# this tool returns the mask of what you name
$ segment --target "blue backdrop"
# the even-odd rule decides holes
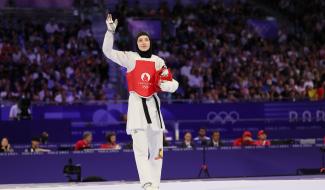
[[[255,136],[258,130],[263,129],[267,131],[270,138],[322,138],[325,134],[324,126],[325,122],[325,102],[285,102],[263,103],[246,103],[204,104],[162,104],[162,112],[169,132],[169,136],[174,137],[174,130],[175,126],[179,128],[181,138],[185,131],[190,131],[195,133],[199,127],[207,127],[209,133],[215,130],[221,131],[222,137],[228,139],[239,137],[244,130],[251,130]],[[84,131],[92,131],[97,142],[104,141],[104,134],[111,130],[117,132],[120,140],[129,140],[129,138],[125,133],[125,124],[123,117],[127,111],[127,104],[109,104],[105,105],[80,105],[58,106],[32,106],[33,121],[8,121],[9,111],[10,107],[1,107],[0,136],[7,136],[13,141],[17,143],[27,143],[31,137],[39,135],[42,131],[46,131],[50,133],[50,141],[55,143],[58,142],[73,142],[80,138]]]

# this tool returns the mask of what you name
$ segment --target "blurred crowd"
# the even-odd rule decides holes
[[[126,1],[122,1],[117,5],[113,15],[119,19],[119,26],[116,35],[116,47],[121,50],[132,50],[132,41],[126,23],[127,17],[157,18],[162,21],[162,39],[153,43],[156,54],[165,59],[167,66],[171,68],[174,76],[180,83],[180,87],[176,93],[172,95],[172,99],[187,99],[209,103],[248,101],[268,101],[287,100],[294,101],[303,99],[314,100],[324,100],[325,74],[325,52],[324,33],[325,23],[323,10],[324,2],[320,0],[312,0],[302,14],[294,13],[302,6],[306,6],[298,1],[286,1],[278,0],[271,3],[264,3],[270,7],[275,6],[289,19],[289,23],[279,28],[277,39],[263,39],[252,28],[248,27],[246,22],[248,18],[266,18],[267,14],[248,2],[243,0],[233,3],[225,4],[220,1],[210,0],[207,4],[201,3],[184,6],[178,0],[172,9],[163,1],[158,9],[144,9],[137,3],[133,6],[128,6]],[[33,101],[53,101],[59,103],[72,103],[78,101],[107,100],[108,67],[99,47],[92,34],[90,21],[72,25],[59,23],[52,20],[44,25],[35,25],[28,21],[15,23],[9,19],[0,19],[0,98],[5,99],[11,99],[19,96],[23,93],[28,93]]]
[[[64,103],[72,103],[80,101],[106,100],[106,88],[108,77],[108,66],[106,62],[103,58],[98,43],[93,37],[91,29],[91,23],[87,21],[81,23],[71,24],[57,23],[54,19],[50,19],[45,25],[29,20],[21,20],[10,17],[0,19],[0,99],[7,100],[17,100],[24,96],[29,98],[33,101]]]
[[[324,34],[325,26],[325,14],[323,10],[325,9],[325,2],[321,0],[305,1],[283,0],[276,0],[272,1],[264,1],[278,10],[287,17],[288,20],[293,23],[297,32],[301,33],[301,31],[305,31],[308,36],[315,44],[320,45],[325,43],[325,38]]]
[[[208,4],[198,4],[190,6],[184,6],[177,2],[173,9],[169,9],[167,4],[162,3],[159,9],[145,12],[138,7],[130,8],[123,4],[119,6],[116,12],[117,18],[123,18],[123,15],[131,16],[156,17],[161,19],[163,24],[162,39],[156,44],[157,54],[165,59],[168,66],[172,68],[174,75],[181,83],[180,88],[174,98],[183,99],[200,100],[206,102],[266,101],[281,100],[293,100],[302,99],[319,100],[324,98],[324,79],[325,47],[324,43],[315,43],[320,39],[316,38],[309,39],[309,35],[301,35],[301,32],[289,31],[287,27],[280,27],[278,38],[270,40],[261,38],[252,28],[247,27],[246,18],[266,18],[265,13],[244,1],[237,1],[237,3],[226,5],[219,1],[209,1]],[[318,28],[319,22],[323,22],[322,17],[312,17],[319,31],[323,31],[325,27]],[[127,29],[119,28],[122,39],[126,39]],[[127,42],[122,40],[119,48],[128,50]],[[324,31],[318,34],[324,37]]]

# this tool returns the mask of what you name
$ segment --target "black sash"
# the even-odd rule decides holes
[[[148,108],[146,102],[146,98],[142,98],[142,103],[144,111],[145,116],[148,124],[151,124],[152,123],[149,113]],[[162,122],[161,117],[160,109],[159,105],[158,100],[155,96],[154,94],[153,96],[156,106],[158,113],[160,123],[160,127],[163,128],[162,126]]]

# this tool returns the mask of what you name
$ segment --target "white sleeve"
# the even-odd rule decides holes
[[[160,83],[160,87],[162,91],[167,92],[168,92],[172,93],[176,91],[179,86],[179,83],[174,79],[171,80],[173,81],[164,81]]]
[[[108,31],[107,31],[105,35],[103,44],[102,49],[104,54],[107,58],[120,65],[121,66],[125,67],[129,70],[131,67],[131,62],[132,64],[130,52],[122,51],[118,51],[113,49],[114,37],[112,33]]]
[[[166,68],[165,61],[161,58],[159,58],[158,61],[159,65],[158,63],[158,68],[155,69],[159,70],[163,67],[165,66]]]

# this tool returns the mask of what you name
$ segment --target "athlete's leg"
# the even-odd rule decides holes
[[[163,159],[163,131],[154,131],[150,129],[149,129],[147,135],[148,133],[148,140],[149,152],[150,156],[149,158],[151,173],[153,182],[152,180],[152,182],[154,187],[159,187],[161,178],[161,174]]]
[[[136,130],[131,133],[133,141],[133,149],[137,168],[141,185],[143,186],[149,183],[153,183],[153,181],[151,173],[151,165],[148,160],[149,155],[148,138],[148,131],[146,130]]]

